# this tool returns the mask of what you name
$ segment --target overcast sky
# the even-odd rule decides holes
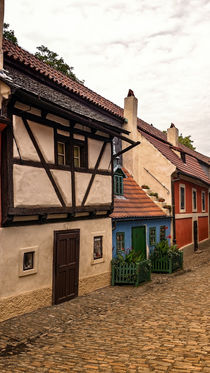
[[[5,20],[15,32],[20,46],[34,54],[36,47],[43,44],[63,57],[69,65],[74,67],[77,78],[85,80],[85,85],[117,104],[123,107],[123,101],[130,87],[139,101],[138,115],[142,119],[162,130],[167,129],[172,121],[184,136],[191,135],[197,150],[210,156],[210,4],[210,0],[110,0],[103,1],[97,0],[35,0],[5,0]]]

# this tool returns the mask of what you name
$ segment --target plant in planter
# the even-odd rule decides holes
[[[143,184],[141,187],[143,189],[150,189],[148,185]]]
[[[176,245],[171,245],[170,247],[167,239],[160,241],[157,245],[156,245],[154,250],[150,256],[150,258],[152,265],[152,272],[172,273],[175,270],[183,268],[183,252],[179,251],[179,250]]]
[[[158,199],[158,193],[154,192],[150,192],[149,195],[150,197],[154,197],[154,199]]]
[[[166,205],[163,206],[163,208],[168,209],[170,212],[171,210],[171,206],[166,204]]]
[[[119,284],[132,284],[138,286],[142,282],[149,281],[151,278],[151,264],[150,260],[144,260],[143,255],[139,252],[137,252],[133,249],[128,249],[118,254],[117,258],[112,259],[112,285]]]
[[[163,198],[158,198],[158,201],[161,202],[165,202],[165,199]]]

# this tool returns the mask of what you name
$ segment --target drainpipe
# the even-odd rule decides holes
[[[175,246],[176,242],[176,233],[175,216],[175,198],[174,185],[175,181],[179,181],[180,180],[179,175],[179,173],[177,173],[177,176],[179,176],[175,179],[171,178],[171,185],[172,201],[172,218],[173,234],[173,243]]]

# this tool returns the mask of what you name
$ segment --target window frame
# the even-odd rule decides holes
[[[179,208],[180,212],[186,212],[186,188],[185,184],[180,184],[179,187]],[[184,206],[182,209],[182,198],[181,198],[182,196],[181,189],[184,189]]]
[[[192,211],[195,212],[197,211],[197,190],[196,188],[192,188]],[[195,194],[195,200],[194,197],[194,192]],[[195,206],[194,204],[195,201]]]
[[[98,236],[94,236],[93,239],[93,257],[94,263],[96,260],[100,260],[103,259],[103,235],[96,235]],[[100,239],[101,247],[100,246],[101,254],[99,257],[95,257],[95,239]]]
[[[65,167],[69,167],[72,169],[83,169],[88,168],[88,154],[87,137],[85,137],[85,141],[72,138],[68,136],[65,136],[58,134],[55,137],[55,164],[58,166]],[[64,144],[64,151],[65,155],[61,154],[61,156],[64,156],[64,164],[59,164],[58,161],[59,154],[58,149],[58,144]],[[75,166],[75,165],[74,147],[78,147],[79,149],[79,166]]]
[[[206,212],[206,192],[205,191],[201,191],[201,206],[202,212]],[[203,205],[203,200],[204,202],[204,208]],[[203,198],[204,195],[204,200]]]
[[[115,174],[114,177],[114,194],[117,195],[123,195],[123,177],[124,176]]]
[[[125,249],[125,232],[116,232],[116,251],[117,255],[119,253]],[[123,238],[121,241],[121,248],[118,247],[119,242],[117,238],[120,234],[121,236],[122,234]]]
[[[166,226],[165,225],[161,225],[160,228],[160,242],[166,240]],[[161,239],[161,236],[164,231],[164,238]]]
[[[155,246],[157,241],[157,235],[156,228],[155,226],[153,227],[149,227],[149,242],[150,246]],[[154,232],[152,235],[152,230],[154,230]],[[152,239],[153,236],[153,241]]]

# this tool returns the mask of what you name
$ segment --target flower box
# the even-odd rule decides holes
[[[177,252],[173,252],[162,254],[158,253],[158,255],[153,254],[151,258],[152,272],[159,273],[168,273],[170,274],[178,269],[183,269],[183,254],[182,250]]]
[[[118,285],[122,284],[133,285],[138,286],[140,283],[150,281],[151,279],[151,261],[149,260],[145,260],[140,262],[134,263],[122,263],[120,262],[116,259],[112,259],[112,285]]]

